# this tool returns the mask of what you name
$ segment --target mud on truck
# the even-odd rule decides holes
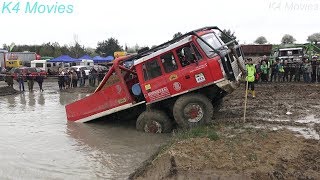
[[[218,37],[219,33],[224,33],[217,27],[205,27],[187,33],[179,37],[151,49],[133,55],[121,57],[114,60],[106,75],[93,94],[67,105],[66,108],[67,120],[77,122],[87,122],[96,119],[105,120],[114,118],[125,119],[136,119],[136,128],[140,131],[155,133],[165,133],[170,132],[175,124],[182,128],[186,129],[211,122],[213,118],[214,113],[218,111],[221,106],[222,98],[239,86],[239,80],[244,71],[244,63],[243,54],[240,46],[235,39],[230,38],[230,42],[225,43]],[[127,61],[133,61],[135,64],[128,69],[122,65]]]

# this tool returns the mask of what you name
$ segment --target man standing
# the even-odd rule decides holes
[[[290,79],[289,78],[290,67],[287,60],[285,60],[283,66],[284,71],[283,82],[286,82],[284,81],[289,82]]]
[[[268,73],[268,64],[267,66],[266,61],[262,61],[262,65],[260,66],[261,72],[261,78],[262,82],[266,82],[269,80],[267,79]]]
[[[273,61],[273,64],[271,66],[271,75],[270,82],[272,82],[274,80],[275,83],[278,77],[278,67],[279,61],[278,57],[274,63]]]
[[[317,78],[317,60],[316,56],[313,56],[312,59],[311,63],[312,69],[311,78],[311,82],[315,83]]]
[[[28,82],[28,87],[29,91],[33,91],[34,82],[34,78],[32,74],[28,71],[28,72],[26,77]]]
[[[19,84],[19,88],[20,92],[23,91],[25,91],[24,86],[24,74],[23,76],[22,72],[19,72],[17,76],[17,81]]]
[[[248,84],[248,90],[251,89],[252,95],[254,98],[255,96],[255,92],[254,88],[255,76],[256,70],[255,66],[254,66],[251,58],[248,58],[247,60],[246,69],[247,73],[246,80]]]
[[[38,83],[40,90],[41,91],[43,92],[44,91],[42,86],[44,79],[43,74],[42,76],[39,72],[36,77],[36,80]]]

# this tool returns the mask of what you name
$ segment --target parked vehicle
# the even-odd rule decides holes
[[[17,59],[18,60],[6,60],[6,68],[11,69],[11,68],[15,68],[22,67],[22,61]]]
[[[279,58],[281,62],[286,61],[289,63],[298,63],[302,62],[302,58],[304,57],[304,51],[303,47],[296,47],[292,48],[281,48],[276,51],[274,56]]]
[[[174,123],[183,128],[188,128],[204,124],[211,122],[214,114],[221,107],[223,97],[232,92],[239,86],[239,80],[244,72],[244,63],[243,54],[240,46],[235,39],[232,39],[224,33],[217,27],[207,27],[192,31],[170,41],[149,50],[133,55],[121,57],[114,60],[108,72],[93,94],[66,106],[67,120],[77,122],[87,122],[105,116],[121,119],[129,118],[130,119],[137,118],[136,124],[136,128],[141,131],[156,133],[170,132]],[[129,69],[124,67],[122,63],[130,59],[134,59],[134,65]],[[224,43],[219,37],[218,33],[222,33],[231,39],[228,43]]]
[[[84,70],[87,77],[88,75],[89,77],[89,73],[92,67],[86,66],[82,66],[78,65],[80,66],[71,66],[70,69],[74,69],[75,71],[80,72],[82,70]]]

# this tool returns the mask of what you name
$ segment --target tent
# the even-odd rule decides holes
[[[98,63],[109,62],[113,60],[114,59],[113,56],[102,57],[100,56],[95,56],[93,59],[94,63]]]
[[[88,55],[85,55],[77,59],[80,60],[93,60],[93,58],[92,57]]]
[[[76,59],[75,59],[67,55],[64,55],[60,56],[56,58],[50,60],[47,62],[61,62],[65,63],[76,62],[80,60]]]

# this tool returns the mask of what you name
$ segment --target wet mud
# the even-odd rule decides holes
[[[257,98],[248,97],[246,123],[243,122],[244,102],[245,91],[243,86],[238,89],[232,94],[228,95],[224,100],[224,105],[220,112],[215,114],[213,127],[219,136],[219,140],[211,140],[207,138],[198,138],[176,139],[173,137],[172,144],[159,153],[158,155],[151,159],[130,176],[131,179],[320,179],[320,145],[319,141],[320,127],[320,86],[316,84],[290,83],[279,83],[275,84],[260,84],[256,85]]]
[[[0,88],[0,96],[4,96],[9,95],[17,94],[20,92],[16,90],[12,87],[10,86],[3,86],[1,87]]]

